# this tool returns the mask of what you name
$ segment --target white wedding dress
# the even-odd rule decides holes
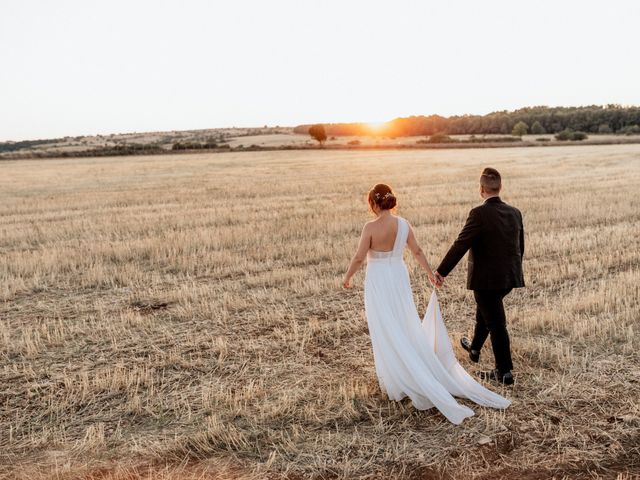
[[[473,410],[457,402],[453,396],[466,398],[482,406],[504,409],[511,404],[509,400],[485,388],[466,372],[457,361],[442,317],[435,290],[432,294],[424,317],[421,321],[414,302],[407,268],[402,257],[407,241],[409,226],[404,218],[397,216],[398,227],[393,250],[386,252],[368,250],[364,294],[365,310],[373,351],[375,368],[381,390],[392,400],[400,400],[408,395],[416,409],[423,410],[435,407],[452,423],[459,424],[467,417],[474,415]]]

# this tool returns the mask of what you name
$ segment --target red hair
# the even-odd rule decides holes
[[[372,210],[374,205],[378,206],[382,210],[390,210],[395,208],[397,204],[397,200],[395,195],[390,186],[383,184],[377,184],[368,192],[368,202]]]

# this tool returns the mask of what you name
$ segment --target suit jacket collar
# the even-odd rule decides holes
[[[493,196],[495,197],[490,197],[485,200],[484,199],[484,203],[503,203],[499,196]]]

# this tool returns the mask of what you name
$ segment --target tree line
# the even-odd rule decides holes
[[[539,106],[522,108],[514,111],[500,111],[482,115],[464,115],[445,117],[438,115],[405,117],[392,120],[381,128],[373,129],[365,123],[336,123],[324,124],[326,135],[335,136],[383,136],[387,137],[432,135],[437,133],[454,134],[510,134],[520,135],[528,133],[537,134],[553,134],[565,131],[577,131],[591,133],[612,133],[627,134],[640,133],[640,106],[623,106],[614,104],[604,106],[560,107]],[[311,124],[294,127],[294,133],[308,134]]]

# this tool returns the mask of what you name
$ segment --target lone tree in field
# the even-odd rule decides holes
[[[531,133],[534,134],[545,134],[546,132],[544,128],[540,123],[539,121],[536,121],[532,124],[531,129]]]
[[[314,139],[318,141],[322,147],[323,142],[327,139],[327,135],[323,124],[316,124],[309,128],[308,132]]]
[[[512,131],[512,135],[516,136],[520,136],[520,137],[524,135],[528,132],[528,126],[525,122],[521,121],[519,121],[519,122],[515,124]]]

